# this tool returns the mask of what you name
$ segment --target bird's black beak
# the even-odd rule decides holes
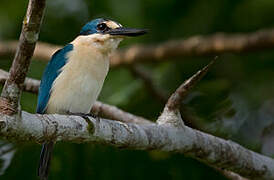
[[[147,30],[145,29],[128,28],[121,27],[120,28],[110,29],[104,33],[106,33],[111,35],[124,36],[131,36],[131,37],[143,35],[147,33]]]

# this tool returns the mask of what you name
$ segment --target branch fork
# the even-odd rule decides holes
[[[196,83],[201,80],[216,61],[218,57],[216,56],[213,61],[212,61],[206,66],[191,77],[188,79],[178,87],[176,91],[171,95],[166,104],[163,112],[156,122],[159,124],[170,124],[174,126],[175,127],[182,128],[184,125],[180,112],[180,106],[183,100],[189,93]]]

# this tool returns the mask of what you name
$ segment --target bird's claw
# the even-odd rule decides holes
[[[76,113],[68,112],[69,115],[74,115],[79,116],[87,120],[90,118],[88,117],[91,117],[99,121],[100,121],[100,117],[91,113]]]

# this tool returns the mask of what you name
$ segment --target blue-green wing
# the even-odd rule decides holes
[[[50,97],[50,93],[52,85],[57,76],[60,74],[60,70],[65,64],[67,60],[66,54],[70,51],[73,50],[73,46],[72,44],[68,44],[63,48],[59,50],[53,55],[44,72],[43,75],[39,89],[38,101],[37,105],[36,112],[40,114],[44,114],[46,109],[47,104]]]

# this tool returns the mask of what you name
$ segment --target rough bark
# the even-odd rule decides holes
[[[169,99],[165,109],[162,115],[158,120],[157,123],[161,125],[167,125],[175,128],[175,132],[178,127],[180,129],[186,127],[183,122],[181,118],[180,113],[178,109],[180,105],[179,104],[173,108],[168,108],[168,103],[174,104],[178,103],[191,89],[195,83],[196,83],[204,76],[214,62],[211,62],[210,64],[198,72],[182,84],[176,91],[177,92],[183,90],[184,93],[174,93]],[[142,125],[157,125],[143,118],[132,115],[129,113],[124,112],[113,106],[108,105],[98,102],[97,102],[93,109],[93,113],[106,117],[124,122],[129,122],[138,123]],[[214,165],[220,172],[231,179],[237,179],[242,177],[233,172],[226,170],[221,170],[218,166]],[[48,137],[44,134],[42,138],[51,139],[56,139],[57,137],[52,136]],[[56,122],[52,123],[46,118],[48,124],[53,124],[56,128]],[[7,72],[0,71],[0,78],[2,73],[7,76]],[[33,137],[29,137],[29,134],[27,134],[27,139],[33,139]],[[87,130],[93,130],[93,125]],[[27,133],[20,132],[20,134],[25,134]],[[35,80],[29,79],[29,82]],[[6,125],[2,124],[3,128]],[[174,114],[176,116],[174,119]],[[71,119],[68,120],[71,121]],[[14,136],[17,137],[17,135]],[[43,141],[45,140],[40,140]],[[103,142],[106,143],[108,142]]]
[[[45,0],[30,0],[28,6],[27,12],[23,22],[22,30],[20,36],[19,43],[15,55],[12,66],[10,69],[10,74],[6,82],[2,91],[0,102],[0,110],[2,109],[4,113],[11,114],[17,113],[18,108],[20,104],[20,96],[25,78],[29,67],[30,61],[34,51],[36,42],[38,38],[40,30],[40,27],[43,17],[45,5]]]
[[[49,139],[61,140],[80,143],[85,142],[106,144],[122,148],[126,148],[147,150],[151,150],[155,149],[163,151],[181,153],[198,159],[205,163],[215,167],[224,168],[238,173],[244,176],[254,179],[274,179],[274,160],[270,158],[251,151],[231,141],[222,139],[190,128],[184,125],[180,126],[168,123],[164,124],[143,124],[125,123],[103,119],[98,120],[93,118],[85,119],[81,117],[60,115],[45,115],[31,114],[26,112],[22,112],[20,120],[14,120],[15,117],[4,115],[0,116],[0,133],[2,137],[6,137],[10,140],[21,141],[31,141],[42,142]],[[179,114],[165,110],[159,119],[165,119],[164,122],[177,121],[182,121]]]
[[[92,109],[92,112],[100,117],[102,117],[127,123],[147,124],[151,123],[152,124],[153,122],[138,116],[131,114],[120,109],[115,106],[110,105],[97,101],[94,105]],[[24,90],[33,93],[38,93],[38,90],[40,82],[41,81],[30,78],[26,78],[24,85]],[[218,168],[217,170],[226,177],[232,180],[245,180],[245,178],[243,178],[237,174],[233,172],[227,170],[223,170]],[[7,78],[8,76],[8,72],[1,70],[0,71],[0,83],[3,84]]]

